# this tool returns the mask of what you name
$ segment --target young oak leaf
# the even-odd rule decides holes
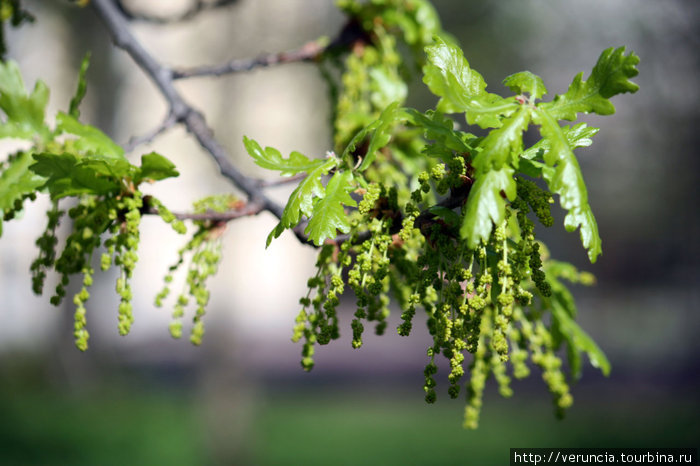
[[[554,168],[554,172],[548,172],[545,177],[551,191],[559,194],[561,207],[568,211],[565,219],[565,227],[567,231],[573,231],[580,227],[581,240],[584,247],[588,252],[589,259],[593,264],[602,250],[602,242],[598,232],[597,224],[588,202],[587,191],[578,163],[572,151],[565,133],[554,118],[548,112],[538,108],[533,112],[533,121],[540,126],[540,133],[544,139],[549,140],[549,149],[544,154],[544,160],[547,165]]]
[[[449,163],[453,157],[452,151],[459,153],[469,153],[474,150],[473,140],[477,138],[471,134],[459,131],[454,129],[454,123],[452,119],[446,117],[440,113],[429,110],[425,114],[411,108],[402,109],[408,122],[413,125],[423,129],[425,137],[435,142],[425,148],[424,154],[441,158],[445,163]]]
[[[277,149],[271,147],[267,147],[263,150],[261,146],[254,140],[244,136],[243,142],[246,149],[249,154],[260,167],[272,170],[280,171],[282,176],[286,176],[293,175],[304,172],[310,172],[327,162],[323,159],[315,159],[311,160],[304,155],[295,151],[291,153],[289,157],[285,159]]]
[[[70,102],[68,114],[77,119],[80,117],[80,112],[79,107],[86,93],[87,87],[87,83],[86,76],[89,65],[90,57],[90,52],[87,52],[82,61],[79,72],[77,88],[75,94]]]
[[[479,145],[482,150],[474,157],[473,164],[478,176],[492,169],[499,170],[505,165],[511,166],[517,169],[518,156],[522,150],[522,134],[528,127],[530,120],[530,110],[522,106],[515,114],[503,120],[503,125],[499,128],[491,130],[486,138],[484,138]]]
[[[509,76],[504,79],[503,84],[507,86],[512,91],[518,94],[528,93],[531,97],[538,99],[548,92],[542,79],[538,76],[528,71],[523,71]]]
[[[49,96],[49,88],[41,81],[37,81],[31,94],[27,93],[19,68],[14,61],[0,62],[0,109],[7,115],[7,121],[0,123],[0,137],[12,137],[32,140],[38,136],[45,141],[50,138],[50,132],[44,121],[46,108]]]
[[[582,82],[583,72],[579,73],[574,79],[568,90],[565,94],[556,96],[552,102],[538,104],[557,120],[562,119],[572,121],[576,119],[578,113],[588,113],[592,112],[602,115],[614,114],[615,106],[608,100],[615,95],[623,93],[635,93],[640,87],[628,79],[639,74],[636,66],[639,62],[639,57],[632,52],[625,56],[625,46],[615,49],[611,47],[603,51],[587,80]]]
[[[10,158],[6,163],[5,169],[0,174],[0,234],[3,232],[1,227],[3,214],[6,212],[15,210],[17,203],[21,203],[31,194],[35,192],[40,186],[44,184],[45,179],[32,171],[28,168],[34,161],[30,152],[21,152]]]
[[[482,241],[487,241],[491,233],[494,224],[499,225],[505,218],[505,205],[506,201],[502,195],[503,192],[509,201],[515,199],[516,193],[516,183],[513,177],[514,171],[511,167],[504,166],[499,170],[491,170],[478,177],[471,189],[466,206],[466,212],[460,230],[461,237],[467,240],[469,247],[473,249],[480,245]]]
[[[335,238],[338,230],[344,233],[348,233],[350,229],[350,224],[347,215],[342,205],[355,206],[356,204],[355,200],[350,197],[349,193],[353,188],[352,184],[353,176],[351,171],[338,171],[333,176],[326,187],[325,192],[325,196],[317,201],[314,206],[313,211],[305,232],[314,243],[318,246],[324,243],[325,239],[330,238]]]
[[[302,214],[309,217],[314,213],[313,201],[315,197],[323,198],[327,193],[320,181],[322,176],[336,166],[337,162],[336,158],[330,158],[325,160],[323,164],[316,167],[309,171],[306,176],[292,192],[286,205],[280,221],[267,237],[266,246],[267,248],[273,239],[279,237],[285,229],[292,228],[300,222]]]
[[[156,181],[172,177],[180,176],[173,162],[161,155],[155,152],[152,152],[141,156],[141,165],[134,177],[133,182],[138,185],[144,180],[152,180]]]
[[[546,179],[552,179],[554,175],[554,169],[546,164],[539,161],[550,148],[550,143],[546,138],[539,141],[524,151],[520,154],[519,167],[519,171],[528,176],[534,178],[543,177]],[[592,143],[592,138],[599,130],[600,128],[590,127],[584,122],[571,126],[565,126],[561,127],[563,133],[564,133],[570,148],[573,150],[579,147],[589,147]]]
[[[573,359],[574,364],[577,364],[578,354],[574,356],[572,353],[576,353],[585,352],[593,366],[600,369],[605,376],[609,375],[611,369],[609,361],[604,353],[588,334],[571,318],[559,301],[554,298],[551,302],[551,309],[553,318],[562,334],[569,344],[570,351],[570,360]],[[580,361],[575,369],[580,373]],[[571,371],[576,375],[576,370]]]
[[[589,147],[592,143],[592,137],[596,135],[600,129],[595,127],[589,127],[586,123],[582,122],[572,126],[562,126],[561,129],[564,134],[571,149],[573,150],[579,147]],[[528,159],[532,160],[536,158],[541,159],[544,153],[549,150],[550,144],[547,139],[541,139],[520,154],[521,159]]]
[[[33,154],[35,163],[29,167],[33,172],[46,179],[43,185],[50,192],[52,199],[83,194],[106,194],[112,192],[120,192],[121,184],[110,176],[103,176],[93,167],[81,164],[81,160],[77,155],[69,153],[54,154],[50,153]]]
[[[376,120],[358,132],[353,138],[343,152],[341,159],[346,160],[352,153],[356,149],[357,145],[361,143],[369,136],[369,141],[367,150],[358,170],[363,171],[375,160],[377,151],[388,144],[391,139],[393,126],[404,118],[404,114],[399,107],[399,102],[394,102],[385,108]]]
[[[59,111],[56,118],[57,125],[56,127],[57,131],[78,136],[75,140],[71,141],[72,147],[78,151],[89,154],[109,160],[127,160],[124,156],[124,150],[108,136],[98,129],[90,125],[79,122],[75,117]]]
[[[468,124],[476,124],[483,128],[499,127],[501,124],[500,117],[509,115],[519,108],[514,98],[505,99],[497,95],[485,92],[486,84],[482,76],[477,72],[471,69],[461,50],[457,46],[437,37],[434,45],[425,48],[428,62],[424,67],[424,74],[423,81],[436,96],[440,97],[437,107],[438,111],[448,113],[465,112]]]

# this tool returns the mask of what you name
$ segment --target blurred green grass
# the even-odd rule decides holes
[[[328,387],[289,391],[262,391],[255,403],[255,421],[247,429],[249,450],[238,456],[224,459],[212,453],[198,398],[187,391],[163,391],[137,385],[130,387],[104,387],[77,394],[33,387],[10,391],[0,387],[0,465],[196,465],[219,464],[292,465],[465,465],[508,464],[509,447],[621,447],[696,446],[700,433],[697,402],[692,395],[680,396],[655,406],[633,399],[614,403],[611,398],[583,401],[580,409],[574,408],[564,422],[553,418],[551,407],[544,396],[532,400],[526,393],[509,400],[502,400],[492,391],[488,394],[479,431],[468,431],[461,428],[463,400],[439,400],[436,405],[426,405],[419,397],[401,390],[376,392]],[[231,427],[241,420],[230,419]]]

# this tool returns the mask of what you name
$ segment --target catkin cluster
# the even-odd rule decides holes
[[[560,344],[542,319],[542,309],[552,294],[551,281],[555,279],[546,275],[541,246],[536,239],[531,213],[545,226],[552,226],[551,195],[526,178],[517,177],[517,197],[508,204],[504,221],[493,229],[488,241],[472,249],[459,234],[460,214],[454,210],[464,206],[472,181],[473,171],[468,162],[468,155],[455,153],[451,160],[435,163],[418,172],[413,182],[403,184],[414,188],[400,190],[380,180],[388,175],[368,171],[368,178],[377,178],[360,191],[362,197],[354,214],[351,232],[342,244],[327,243],[319,252],[316,275],[309,280],[309,293],[299,301],[303,304],[294,328],[293,341],[304,339],[302,366],[307,370],[313,368],[314,344],[326,344],[340,336],[337,311],[341,295],[349,288],[354,294],[356,308],[351,324],[353,348],[360,348],[366,323],[375,323],[376,334],[385,332],[391,294],[401,306],[401,322],[396,329],[399,335],[408,336],[413,330],[418,309],[422,307],[432,343],[427,349],[428,361],[424,369],[425,400],[432,404],[437,398],[441,355],[446,361],[447,394],[454,399],[465,393],[466,399],[464,426],[474,429],[478,424],[486,380],[493,375],[503,396],[512,396],[511,379],[530,375],[529,363],[541,368],[544,380],[552,393],[558,413],[570,405],[572,400],[557,351]],[[440,204],[447,197],[451,201]]]

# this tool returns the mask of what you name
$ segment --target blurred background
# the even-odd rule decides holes
[[[614,369],[607,379],[589,365],[572,391],[576,401],[564,421],[555,420],[548,393],[538,374],[514,384],[515,397],[503,400],[489,383],[479,431],[461,429],[464,399],[450,400],[443,389],[435,406],[423,403],[423,370],[429,334],[418,318],[410,339],[389,331],[381,338],[368,335],[360,350],[350,349],[350,306],[341,317],[341,340],[318,350],[315,370],[305,374],[299,364],[301,346],[289,342],[298,301],[313,270],[315,251],[286,234],[265,250],[265,238],[276,221],[268,214],[232,222],[225,237],[224,263],[213,282],[202,347],[169,338],[170,309],[155,309],[153,299],[182,239],[154,219],[145,218],[134,284],[136,320],[129,337],[118,337],[115,275],[99,273],[88,305],[89,351],[80,354],[72,342],[72,303],[56,309],[31,293],[29,268],[44,221],[43,209],[29,208],[21,220],[4,225],[0,256],[0,464],[130,465],[253,464],[507,464],[510,447],[698,447],[700,432],[699,292],[700,224],[698,220],[700,65],[700,3],[692,1],[599,0],[552,2],[540,0],[459,1],[434,0],[445,29],[458,38],[471,65],[484,76],[492,93],[505,91],[500,80],[525,68],[543,77],[551,95],[564,92],[575,74],[589,71],[604,47],[625,45],[641,57],[638,94],[614,97],[615,116],[584,118],[601,129],[592,146],[577,151],[603,241],[604,254],[594,266],[588,263],[577,234],[564,234],[562,211],[556,212],[558,227],[542,233],[554,257],[572,262],[598,276],[595,288],[575,288],[581,324],[607,353]],[[168,109],[152,84],[124,53],[114,48],[93,10],[71,7],[67,2],[27,1],[22,4],[38,17],[36,23],[8,33],[10,57],[18,61],[28,87],[41,78],[51,89],[49,116],[68,107],[83,54],[93,52],[82,118],[122,143],[156,128]],[[283,151],[319,156],[332,147],[326,86],[314,65],[294,64],[219,78],[193,79],[177,84],[188,100],[201,110],[242,171],[257,177],[270,176],[250,162],[241,143],[244,134]],[[345,21],[330,0],[238,0],[228,7],[201,14],[192,21],[165,26],[134,21],[131,30],[162,63],[174,66],[210,64],[294,48],[320,36],[334,37]],[[137,147],[131,157],[155,150],[174,160],[182,175],[152,191],[174,210],[187,211],[194,199],[232,189],[200,147],[181,129],[173,129],[146,146]],[[167,16],[186,10],[192,0],[123,1],[134,12]],[[410,105],[424,110],[436,104],[419,79],[412,84]],[[291,190],[276,187],[271,193],[283,202]],[[2,156],[14,147],[3,141]]]

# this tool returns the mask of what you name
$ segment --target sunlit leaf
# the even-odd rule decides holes
[[[438,38],[435,45],[426,47],[428,62],[424,67],[424,83],[430,88],[431,92],[441,98],[438,103],[437,110],[445,113],[465,112],[466,119],[469,124],[476,124],[483,128],[499,127],[501,123],[500,118],[508,115],[517,110],[518,106],[514,98],[505,99],[495,94],[491,94],[485,91],[486,84],[482,76],[477,72],[471,69],[461,50],[455,45]]]
[[[552,192],[559,194],[561,207],[568,211],[565,220],[565,228],[569,231],[573,231],[580,227],[582,245],[587,249],[589,260],[594,263],[602,250],[602,242],[599,235],[596,221],[588,202],[587,190],[577,161],[572,151],[567,138],[564,132],[555,120],[548,112],[538,109],[533,115],[533,120],[540,125],[540,132],[543,138],[549,141],[549,150],[544,152],[544,161],[549,166],[554,167],[554,173],[545,178]]]
[[[493,224],[499,225],[505,218],[505,206],[506,200],[503,195],[509,200],[513,200],[516,195],[516,184],[513,178],[514,170],[504,165],[502,169],[489,171],[477,179],[472,187],[467,201],[466,212],[460,231],[461,236],[467,240],[469,247],[473,249],[480,245],[482,241],[487,241],[493,228]]]
[[[121,159],[125,160],[124,154],[124,150],[118,145],[108,136],[98,129],[94,127],[80,122],[72,116],[63,112],[59,112],[56,118],[58,131],[78,136],[73,142],[75,150],[109,159]]]
[[[43,82],[37,81],[31,94],[28,94],[18,67],[14,61],[0,62],[0,108],[7,117],[5,122],[0,123],[0,137],[13,137],[27,139],[33,139],[37,137],[47,141],[50,134],[49,128],[45,125],[45,113],[49,95],[49,89]]]
[[[335,173],[326,187],[324,197],[317,201],[305,232],[316,246],[323,244],[325,240],[335,238],[337,231],[348,233],[350,229],[350,223],[343,206],[355,206],[356,202],[350,197],[349,193],[353,188],[351,183],[353,178],[352,172],[346,171]]]
[[[152,153],[142,155],[141,160],[141,164],[139,172],[134,182],[138,184],[143,180],[149,179],[156,181],[172,177],[180,176],[174,164],[167,158],[155,152],[150,152]]]
[[[528,93],[533,97],[538,99],[548,92],[543,81],[540,77],[528,71],[523,71],[509,76],[504,79],[503,84],[507,86],[512,91],[518,94]]]
[[[639,62],[639,57],[632,52],[625,56],[625,46],[615,49],[611,47],[607,49],[602,53],[587,80],[582,80],[583,72],[579,73],[574,79],[568,90],[565,94],[556,96],[552,102],[538,104],[544,109],[547,110],[554,119],[576,120],[577,113],[596,113],[602,115],[608,115],[614,113],[616,107],[608,100],[613,96],[622,93],[634,93],[639,89],[638,85],[628,80],[638,74],[636,66]]]
[[[254,160],[256,164],[263,168],[280,171],[281,175],[286,176],[311,171],[325,164],[326,159],[309,159],[304,155],[296,151],[292,152],[288,158],[284,158],[280,152],[276,149],[271,147],[267,147],[263,150],[261,146],[254,140],[244,136],[244,146],[249,154]]]
[[[33,155],[35,163],[29,167],[36,174],[46,178],[43,187],[47,188],[53,199],[82,194],[97,194],[118,193],[120,189],[120,184],[109,176],[100,176],[94,167],[82,166],[78,157],[69,153],[56,154],[48,153],[41,153]]]

